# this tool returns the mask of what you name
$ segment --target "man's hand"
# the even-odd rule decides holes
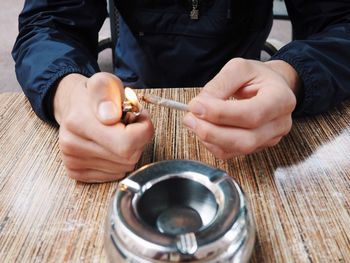
[[[239,155],[251,153],[267,147],[275,145],[290,131],[292,124],[291,114],[297,104],[295,94],[299,85],[299,79],[297,73],[290,65],[283,61],[272,61],[265,63],[237,58],[228,62],[212,81],[208,82],[199,95],[190,102],[189,106],[190,112],[184,117],[184,125],[196,133],[201,141],[216,157],[224,159]]]
[[[125,126],[120,120],[122,114],[121,107],[124,92],[122,82],[115,76],[108,73],[97,73],[89,79],[79,74],[71,74],[63,78],[58,85],[54,100],[54,115],[60,125],[59,136],[59,144],[64,165],[69,176],[75,180],[87,182],[100,182],[118,180],[125,176],[125,173],[133,170],[135,165],[139,159],[145,146],[153,138],[153,127],[148,115],[145,111],[138,117],[136,122]]]

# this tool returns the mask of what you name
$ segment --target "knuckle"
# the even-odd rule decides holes
[[[135,164],[139,161],[140,157],[141,157],[142,151],[137,151],[133,153],[128,160],[129,161],[128,164],[131,165],[132,165],[132,169],[133,169]]]
[[[284,135],[286,135],[291,131],[292,127],[292,122],[291,118],[290,118],[287,124],[286,131]]]
[[[63,154],[73,155],[75,153],[76,147],[72,139],[67,135],[63,135],[59,137],[59,146]]]
[[[257,141],[255,136],[251,136],[246,140],[241,140],[243,141],[239,144],[238,149],[239,152],[245,155],[252,153],[257,149]]]
[[[276,145],[281,141],[282,137],[279,137],[277,138],[271,142],[272,143],[268,146],[272,147]]]
[[[224,75],[230,75],[233,70],[234,66],[233,62],[231,61],[233,60],[230,61],[222,68],[220,73]]]
[[[291,131],[292,127],[292,119],[290,115],[284,122],[283,128],[283,132],[282,132],[281,136],[285,136]]]
[[[219,146],[206,143],[204,143],[204,145],[216,158],[224,160],[229,158],[230,157],[230,153],[226,152],[225,150],[220,147]]]
[[[121,80],[114,75],[110,73],[104,72],[100,72],[93,75],[93,76],[88,79],[87,85],[88,89],[99,89],[108,87],[112,87],[114,86],[116,82],[120,85],[118,86],[122,86]]]
[[[262,110],[258,110],[260,111],[255,111],[251,113],[251,115],[248,119],[248,124],[249,128],[256,128],[260,127],[263,121],[264,113]]]
[[[153,124],[149,124],[149,129],[144,129],[145,125],[144,127],[136,131],[132,134],[125,134],[121,140],[118,140],[114,147],[112,145],[112,151],[115,155],[123,158],[124,159],[128,160],[128,163],[137,162],[143,150],[152,139],[154,134]]]
[[[106,85],[107,85],[108,81],[108,76],[107,74],[103,72],[100,72],[95,74],[88,79],[88,87],[92,87],[96,86],[98,87],[102,87]]]
[[[134,171],[135,167],[135,164],[131,165],[128,165],[125,169],[125,173],[124,174],[128,172],[130,172]]]
[[[240,67],[240,58],[235,58],[230,60],[224,65],[225,66],[221,69],[220,74],[225,76],[227,77],[232,76],[232,73],[236,71],[236,69]]]
[[[69,156],[63,156],[62,159],[64,164],[67,169],[71,170],[75,170],[79,168],[80,168],[78,164],[75,159]]]
[[[247,66],[248,64],[248,60],[243,58],[237,57],[238,58],[234,58],[233,60],[237,65],[242,66]]]
[[[289,101],[288,106],[290,110],[291,113],[295,108],[297,103],[297,102],[296,98],[293,94],[293,96]]]
[[[239,67],[246,66],[247,62],[247,60],[242,58],[236,57],[238,58],[234,58],[230,60],[227,64],[229,67],[234,67],[238,66]]]
[[[224,119],[225,117],[223,112],[221,108],[217,107],[210,107],[208,111],[208,116],[209,114],[211,115],[210,118],[215,121],[219,121]]]
[[[240,64],[240,59],[234,58],[227,62],[225,66],[221,69],[221,74],[228,77],[233,75],[231,74],[236,71]]]
[[[212,137],[209,129],[206,127],[202,125],[199,125],[196,127],[196,131],[197,135],[200,139],[202,141],[206,142],[210,142],[211,137]]]
[[[212,147],[214,148],[209,149],[215,157],[219,159],[224,160],[228,159],[234,155],[233,153],[227,152],[223,149],[219,147]]]
[[[241,58],[234,58],[228,62],[228,66],[232,69],[237,69],[237,71],[242,72],[247,72],[250,68],[250,63],[247,59]]]
[[[77,112],[73,111],[75,112],[70,112],[67,116],[63,121],[62,125],[68,129],[68,130],[73,131],[77,129],[81,124],[80,119],[81,121],[81,115]]]
[[[133,154],[134,152],[131,147],[131,145],[127,142],[126,141],[123,145],[118,148],[118,155],[121,157],[125,159],[130,159],[130,158]]]
[[[70,178],[76,181],[80,181],[82,182],[86,181],[86,179],[83,173],[83,171],[78,171],[72,170],[68,168],[66,168],[66,172],[69,178]]]
[[[287,113],[289,113],[293,111],[295,109],[296,105],[296,99],[295,95],[291,92],[291,96],[289,96],[287,100],[285,102],[285,108]]]

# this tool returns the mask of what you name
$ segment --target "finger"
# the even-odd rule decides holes
[[[224,100],[213,97],[203,96],[199,96],[192,100],[189,105],[190,111],[199,118],[220,125],[234,126],[244,128],[256,128],[267,122],[272,120],[278,117],[292,112],[296,102],[294,94],[288,89],[284,87],[275,87],[271,86],[260,89],[257,95],[248,99],[236,100]]]
[[[122,114],[121,108],[123,96],[123,85],[121,81],[115,75],[108,73],[102,72],[104,73],[98,73],[89,78],[86,85],[88,90],[89,98],[93,111],[95,115],[100,122],[105,125],[109,125],[117,123],[120,119]]]
[[[75,180],[80,182],[91,183],[100,183],[105,182],[116,181],[121,179],[125,177],[125,173],[108,173],[96,170],[74,170],[66,169],[67,175],[71,178]]]
[[[227,99],[233,95],[237,90],[254,79],[255,75],[252,64],[256,64],[256,62],[240,58],[234,58],[228,62],[214,78],[206,84],[202,90],[200,95],[209,95],[212,97],[223,99]]]
[[[154,129],[148,113],[145,109],[138,117],[134,123],[126,125],[120,122],[114,125],[106,126],[102,124],[94,118],[91,118],[89,122],[83,124],[80,118],[76,119],[73,118],[66,123],[68,129],[79,136],[93,141],[117,155],[124,158],[129,158],[135,151],[143,148],[153,138]]]
[[[257,95],[258,90],[256,85],[248,85],[250,86],[243,87],[237,90],[232,96],[236,99],[247,99],[253,97]]]
[[[148,112],[145,110],[137,117],[136,122],[126,125],[116,124],[118,125],[109,128],[106,132],[107,136],[104,138],[100,138],[100,142],[107,147],[108,147],[115,153],[126,158],[130,157],[135,151],[142,149],[152,140],[154,133],[154,128],[149,116]],[[95,134],[96,138],[99,134]],[[112,140],[106,139],[108,138],[112,138]],[[115,135],[118,134],[118,136]]]
[[[61,126],[59,132],[59,143],[60,149],[63,154],[75,156],[80,156],[81,158],[92,157],[98,157],[103,158],[110,161],[115,160],[116,156],[99,145],[93,141],[78,136],[64,128],[64,126]]]
[[[77,156],[81,158],[99,158],[110,161],[115,162],[113,161],[118,161],[125,164],[133,164],[137,162],[141,154],[135,154],[129,158],[123,158],[115,154],[108,149],[104,148],[100,145],[93,141],[80,137],[69,131],[62,126],[61,125],[59,132],[59,146],[62,153],[66,155]]]
[[[218,146],[210,143],[204,142],[201,143],[217,158],[224,160],[228,159],[235,156],[239,156],[241,154],[233,152],[232,153],[226,152]]]
[[[71,170],[83,170],[87,169],[87,170],[91,169],[96,170],[107,173],[116,173],[118,170],[118,173],[122,173],[129,172],[133,170],[134,170],[134,165],[136,164],[126,164],[115,162],[110,161],[99,158],[84,158],[73,156],[66,155],[62,155],[62,159],[65,166],[67,168]]]
[[[290,131],[292,123],[290,116],[284,116],[270,122],[256,129],[246,129],[223,126],[219,126],[202,120],[197,118],[191,114],[187,114],[184,119],[184,124],[194,132],[198,136],[201,141],[212,144],[217,146],[226,152],[233,153],[248,154],[254,152],[256,149],[277,136],[283,136]],[[189,122],[191,126],[187,125]]]
[[[267,147],[271,147],[275,146],[280,142],[283,137],[284,136],[278,136],[272,139],[266,143],[265,144],[264,146]]]
[[[233,152],[232,153],[226,152],[222,149],[216,145],[205,142],[202,142],[203,145],[217,158],[225,160],[233,157],[242,155],[241,153]],[[258,147],[254,152],[254,153],[259,152],[263,150],[268,147],[272,147],[278,144],[282,138],[282,137],[279,136],[279,137],[273,139],[266,144],[266,145]]]
[[[267,148],[272,147],[278,144],[283,137],[282,136],[278,136],[272,139],[268,142],[261,146],[257,148],[254,152],[259,152]]]

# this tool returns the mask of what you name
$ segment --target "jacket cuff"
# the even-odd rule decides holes
[[[297,100],[297,104],[293,114],[294,117],[298,117],[300,116],[307,115],[307,109],[311,107],[318,96],[316,86],[317,88],[316,82],[314,79],[313,75],[307,65],[306,61],[303,61],[302,57],[295,54],[295,50],[292,50],[291,45],[293,45],[293,42],[280,49],[275,55],[274,54],[270,60],[282,60],[291,65],[296,71],[301,81],[301,86],[299,90],[296,95]]]
[[[47,84],[42,91],[41,96],[41,101],[42,103],[41,108],[43,109],[42,114],[38,114],[40,118],[49,123],[53,125],[58,126],[58,124],[54,116],[53,101],[59,81],[64,77],[70,74],[75,73],[83,75],[87,77],[90,77],[98,71],[91,71],[85,68],[81,68],[72,66],[67,66],[56,72],[58,73],[52,75],[52,77],[48,80]]]

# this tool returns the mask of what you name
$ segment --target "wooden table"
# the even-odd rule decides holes
[[[350,102],[340,108],[328,114],[314,118],[297,120],[292,131],[277,147],[248,156],[236,158],[226,161],[216,159],[198,143],[194,135],[188,132],[181,124],[183,113],[163,108],[149,107],[156,129],[154,141],[146,150],[139,165],[156,161],[176,158],[198,160],[225,170],[239,182],[248,197],[257,227],[257,241],[251,262],[350,262]],[[109,201],[117,183],[95,184],[81,184],[67,178],[60,159],[57,138],[57,130],[41,121],[35,116],[23,95],[19,93],[6,93],[0,95],[0,262],[106,262],[106,257],[103,247],[104,223]],[[197,90],[193,89],[173,89],[171,90],[153,90],[148,92],[186,102],[194,96]]]

